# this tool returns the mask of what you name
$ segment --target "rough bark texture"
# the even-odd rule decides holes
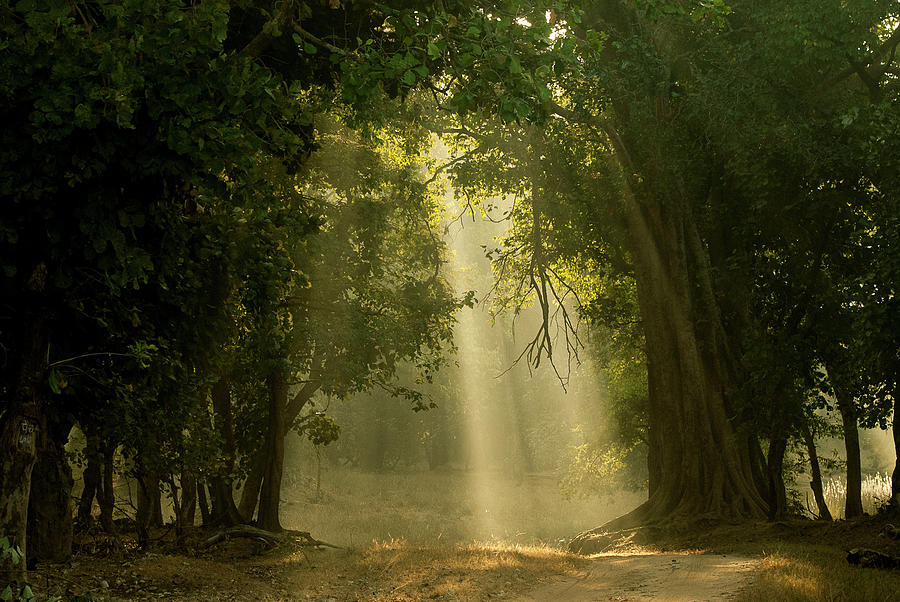
[[[642,319],[647,343],[649,398],[649,439],[651,459],[651,495],[645,504],[610,527],[660,519],[695,519],[702,516],[740,518],[766,516],[767,505],[754,480],[749,447],[739,444],[726,407],[725,390],[729,384],[727,371],[722,362],[727,353],[713,293],[708,279],[708,264],[689,208],[683,199],[674,198],[664,202],[642,203],[635,199],[627,215]]]
[[[261,529],[277,532],[282,530],[279,514],[280,495],[284,454],[285,416],[285,408],[288,400],[286,377],[279,371],[275,371],[268,379],[268,420],[263,450],[264,458],[263,480],[259,498],[259,506],[257,524]]]
[[[780,433],[773,435],[770,439],[767,467],[768,483],[768,517],[770,521],[782,518],[786,511],[786,492],[783,474],[783,467],[787,444],[787,437]]]
[[[27,554],[27,519],[33,467],[37,457],[41,425],[44,421],[44,413],[49,395],[46,382],[46,354],[49,338],[49,314],[41,309],[41,304],[36,302],[34,314],[28,316],[21,328],[22,354],[18,359],[17,381],[12,400],[7,401],[0,429],[0,536],[7,536],[12,546],[17,546]],[[0,559],[0,582],[23,581],[27,558],[15,565],[8,559]],[[29,281],[29,289],[36,293],[42,290],[46,276],[46,268],[40,263]]]
[[[28,416],[19,415],[7,416],[0,434],[0,449],[2,453],[0,460],[0,529],[13,546],[18,546],[24,552],[27,548],[27,512],[31,486],[31,476],[36,457],[37,421]],[[25,562],[15,565],[8,560],[0,560],[0,583],[8,583],[12,581],[24,581]]]
[[[49,424],[41,430],[40,445],[33,471],[28,514],[28,541],[27,552],[29,567],[40,561],[63,562],[69,559],[72,553],[73,527],[71,492],[74,481],[71,468],[66,457],[65,446],[71,426],[70,422]]]
[[[824,496],[820,465],[817,454],[814,437],[811,430],[808,425],[803,425],[802,429],[802,434],[809,458],[810,464],[810,469],[812,478],[810,484],[818,509],[818,519],[830,521],[832,517]]]

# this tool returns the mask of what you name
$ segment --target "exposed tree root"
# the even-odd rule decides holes
[[[261,529],[248,525],[237,525],[222,530],[204,541],[201,547],[206,548],[233,537],[246,538],[260,540],[271,547],[288,542],[296,543],[302,546],[317,547],[328,547],[338,549],[342,547],[315,539],[308,532],[296,531],[283,531],[278,533]]]

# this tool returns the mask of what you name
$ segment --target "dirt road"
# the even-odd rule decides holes
[[[540,586],[521,599],[529,601],[557,601],[578,602],[602,600],[625,601],[660,600],[672,601],[715,600],[728,600],[733,598],[752,573],[757,561],[752,558],[706,554],[683,555],[669,554],[602,555],[596,558],[581,578],[559,580]]]

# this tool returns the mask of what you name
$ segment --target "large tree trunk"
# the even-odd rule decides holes
[[[257,526],[267,531],[278,532],[283,530],[280,523],[279,510],[284,453],[285,418],[284,414],[287,403],[287,384],[283,371],[277,370],[267,378],[268,392],[268,418],[263,450],[264,458],[263,481],[260,493]]]
[[[801,428],[803,437],[809,458],[811,474],[811,480],[810,485],[813,492],[819,513],[818,519],[830,521],[832,517],[824,497],[822,476],[813,434],[811,429],[808,424],[803,424]]]
[[[27,554],[30,567],[39,561],[60,562],[68,560],[72,555],[73,526],[71,492],[74,481],[66,455],[65,446],[72,423],[68,421],[60,422],[50,421],[42,430],[37,458],[33,470],[28,513],[28,539]]]
[[[22,346],[17,368],[18,376],[12,400],[4,410],[0,433],[0,536],[7,537],[11,545],[27,551],[27,519],[33,467],[37,458],[40,429],[48,402],[49,392],[46,382],[46,355],[49,342],[49,315],[42,310],[39,303],[35,303],[35,313],[25,318],[21,333]],[[14,581],[24,581],[26,562],[24,557],[17,565],[7,557],[0,560],[0,585]],[[36,293],[43,290],[47,269],[40,263],[29,280],[28,288]]]
[[[768,506],[753,474],[750,446],[739,443],[724,394],[731,383],[727,362],[729,351],[710,280],[708,260],[688,203],[677,195],[662,202],[641,202],[631,195],[627,219],[648,359],[649,412],[650,492],[648,502],[605,527],[611,529],[660,520],[689,520],[701,517],[730,518],[766,517]]]

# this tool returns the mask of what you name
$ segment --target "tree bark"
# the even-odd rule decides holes
[[[281,370],[277,370],[267,378],[268,392],[268,418],[263,450],[264,458],[263,480],[259,498],[259,506],[257,526],[262,529],[278,533],[283,530],[280,523],[279,510],[281,485],[284,455],[285,413],[288,397],[287,385],[285,377]]]
[[[32,476],[32,484],[29,501],[27,554],[30,568],[38,561],[63,562],[69,559],[72,553],[73,527],[71,492],[74,481],[65,451],[65,446],[72,423],[68,421],[49,421],[41,430],[40,445]]]
[[[842,420],[842,427],[847,460],[846,475],[846,495],[845,518],[850,519],[859,517],[863,515],[861,492],[862,477],[861,472],[861,456],[856,408],[853,400],[848,398],[842,387],[834,387],[838,407]],[[829,371],[829,375],[834,373]]]
[[[230,385],[223,376],[212,388],[211,395],[215,416],[216,427],[223,441],[224,469],[222,474],[214,476],[211,480],[211,487],[212,505],[210,518],[213,524],[225,526],[232,526],[252,519],[253,507],[245,514],[241,513],[235,505],[233,496],[231,476],[234,470],[235,448],[232,405]]]
[[[769,505],[768,516],[770,521],[783,518],[786,511],[786,491],[783,476],[783,466],[787,443],[787,438],[782,434],[774,434],[770,440],[767,464],[768,490],[769,494],[768,501]]]
[[[826,501],[824,497],[822,476],[813,434],[808,424],[803,424],[801,428],[804,441],[806,446],[810,464],[811,478],[810,486],[813,492],[819,514],[817,519],[831,521],[832,517]]]
[[[766,517],[768,506],[753,476],[750,446],[739,444],[726,402],[725,389],[732,384],[723,362],[729,353],[708,273],[708,262],[687,201],[677,198],[641,201],[631,194],[627,220],[648,360],[649,411],[648,422],[650,457],[657,467],[651,471],[650,496],[648,502],[608,527],[658,520],[693,519],[704,515],[719,518]]]
[[[87,452],[87,463],[83,475],[83,487],[77,510],[77,521],[79,525],[86,526],[91,524],[94,499],[97,495],[101,479],[101,463],[96,454],[100,454],[99,450],[92,450],[89,442]]]
[[[256,456],[244,484],[238,508],[238,512],[245,522],[250,522],[259,500],[261,488],[266,474],[268,462],[270,458],[268,451],[271,447],[269,425],[267,429],[264,448]],[[308,380],[292,399],[288,403],[286,383],[282,395],[284,404],[281,411],[280,426],[282,440],[279,445],[283,448],[283,438],[287,436],[295,421],[305,406],[321,386],[320,375],[320,369],[316,369],[311,372]],[[270,393],[272,388],[270,382]],[[270,404],[272,403],[270,394]]]
[[[203,483],[199,483],[197,491],[198,493],[198,504],[200,508],[202,525],[205,527],[212,525],[212,517],[207,496],[207,486]]]
[[[260,490],[262,485],[265,462],[264,453],[262,449],[257,455],[253,462],[243,485],[241,496],[238,506],[238,512],[243,522],[249,523],[252,522],[258,503]]]
[[[100,508],[100,523],[103,530],[109,534],[116,534],[117,530],[115,526],[113,514],[115,503],[115,497],[113,481],[114,473],[114,461],[116,445],[104,442],[102,446],[102,478],[98,501]]]
[[[182,495],[180,513],[176,518],[177,522],[181,528],[194,526],[196,514],[198,485],[196,479],[193,475],[182,473],[181,478],[181,483]]]
[[[40,430],[49,397],[46,355],[49,342],[49,314],[41,309],[41,303],[34,303],[35,311],[25,318],[22,328],[22,351],[16,371],[18,375],[12,399],[6,408],[0,426],[0,536],[7,537],[11,545],[19,547],[23,553],[27,553],[27,529],[28,503],[31,491],[33,467],[37,458]],[[0,559],[0,582],[24,581],[27,557],[15,564],[8,558]],[[42,291],[46,277],[46,268],[40,263],[29,281],[28,288],[36,293]]]

